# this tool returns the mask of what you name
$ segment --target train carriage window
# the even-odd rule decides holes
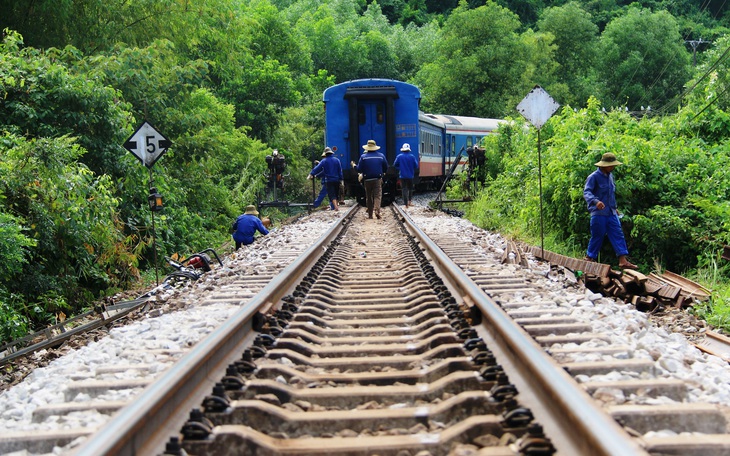
[[[473,146],[473,137],[469,136],[467,137],[466,138],[466,144],[467,148],[469,148]]]
[[[455,135],[452,135],[451,140],[451,147],[450,154],[451,156],[455,156],[456,139]]]
[[[384,106],[380,104],[378,104],[376,108],[377,112],[376,115],[377,123],[381,125],[384,121]]]
[[[358,120],[360,125],[365,125],[366,121],[366,115],[365,108],[363,105],[359,105],[358,108]]]

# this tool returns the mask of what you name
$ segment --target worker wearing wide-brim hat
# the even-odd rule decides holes
[[[613,153],[608,152],[603,154],[600,161],[594,164],[599,168],[588,176],[584,188],[584,198],[591,216],[590,227],[591,237],[587,250],[586,261],[596,261],[600,252],[605,237],[607,236],[613,247],[615,252],[618,257],[619,267],[625,269],[637,269],[636,265],[632,264],[627,258],[628,250],[621,224],[615,196],[615,186],[614,177],[612,173],[614,169],[622,164]]]
[[[235,242],[237,251],[242,245],[248,245],[254,243],[254,236],[257,231],[266,236],[269,232],[262,222],[258,217],[259,213],[254,205],[248,205],[245,210],[245,212],[236,219],[232,226],[232,236]]]
[[[323,184],[326,186],[331,208],[336,211],[339,209],[339,198],[340,182],[344,181],[342,167],[339,159],[334,156],[334,152],[330,147],[326,147],[323,152],[324,158],[308,174],[307,179],[312,179],[316,176],[323,175]]]
[[[381,148],[376,143],[376,141],[371,139],[363,146],[364,152],[360,157],[357,167],[357,171],[363,175],[363,183],[365,188],[366,198],[366,202],[368,218],[372,219],[374,214],[379,219],[381,218],[380,209],[382,197],[382,177],[386,173],[388,165],[387,161],[384,155],[377,151]]]

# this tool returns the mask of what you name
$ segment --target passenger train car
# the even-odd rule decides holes
[[[420,173],[415,183],[419,189],[439,188],[457,155],[462,151],[461,164],[466,162],[466,150],[479,143],[480,139],[496,130],[501,120],[459,116],[426,114],[420,111],[421,92],[416,86],[400,81],[385,79],[361,79],[346,82],[330,87],[324,91],[323,98],[325,109],[325,145],[331,148],[342,163],[347,195],[356,197],[361,204],[364,200],[364,188],[358,181],[357,172],[353,167],[358,161],[368,140],[374,139],[390,165],[383,182],[383,206],[392,203],[397,195],[397,171],[392,165],[403,144],[409,143],[413,153],[418,153]]]

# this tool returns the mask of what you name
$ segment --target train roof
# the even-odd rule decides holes
[[[445,128],[444,122],[440,119],[435,116],[423,112],[419,112],[419,120],[426,123],[439,128]]]
[[[477,133],[482,132],[490,132],[498,129],[500,123],[506,122],[501,119],[482,118],[465,116],[459,116],[436,114],[424,114],[425,117],[442,123],[447,130],[465,132],[473,132]]]
[[[390,96],[394,98],[410,98],[420,100],[421,96],[420,89],[414,85],[404,82],[390,79],[374,78],[368,79],[360,79],[347,81],[337,84],[326,89],[323,94],[323,101],[326,102],[337,99],[347,98],[351,96],[356,96],[361,98]]]

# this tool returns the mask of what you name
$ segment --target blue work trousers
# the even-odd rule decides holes
[[[607,236],[617,256],[628,255],[628,251],[625,239],[619,217],[615,214],[608,216],[603,216],[597,215],[591,217],[590,226],[591,237],[587,251],[587,256],[597,260],[605,237]]]
[[[323,182],[322,185],[321,189],[318,195],[314,201],[313,203],[313,207],[316,208],[323,202],[328,193],[327,184]],[[331,201],[330,204],[330,208],[334,210],[334,205]]]

